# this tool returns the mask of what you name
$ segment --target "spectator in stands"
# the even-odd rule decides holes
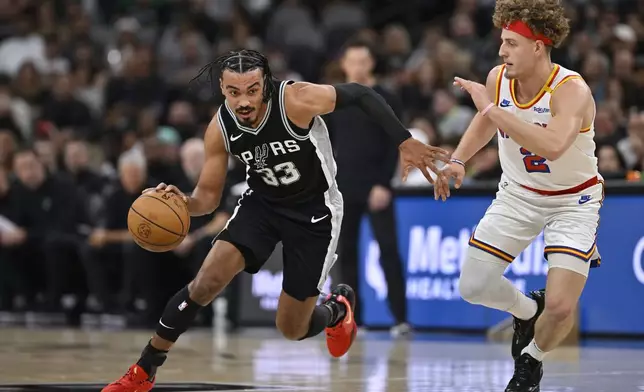
[[[45,50],[45,42],[42,36],[37,33],[36,19],[33,13],[29,10],[18,16],[16,26],[17,28],[13,35],[3,41],[0,45],[0,73],[6,73],[12,75],[16,75],[24,64],[29,61],[34,61],[38,62],[44,60]]]
[[[474,110],[466,106],[459,105],[454,95],[450,90],[442,89],[434,92],[433,107],[433,111],[438,123],[438,131],[442,139],[459,138],[464,133],[475,114]]]
[[[626,168],[642,171],[644,162],[644,112],[639,113],[633,112],[629,117],[627,128],[627,137],[621,140],[617,144],[617,148],[621,153],[626,163]]]
[[[20,260],[21,270],[20,282],[33,305],[38,293],[45,295],[45,309],[52,311],[61,311],[60,301],[62,294],[71,292],[80,295],[85,288],[82,276],[78,249],[87,231],[89,223],[77,190],[73,183],[56,174],[48,173],[34,149],[24,148],[14,154],[14,170],[18,180],[15,186],[15,200],[16,222],[22,229],[14,240],[18,252],[14,256]]]
[[[13,162],[13,154],[17,147],[17,143],[15,133],[5,128],[0,128],[0,165],[3,169],[11,171],[12,166]]]
[[[197,136],[197,120],[194,108],[190,102],[183,100],[176,100],[169,106],[168,113],[168,125],[174,128],[178,133],[182,141],[184,141],[190,138]]]
[[[24,235],[24,231],[16,226],[16,218],[15,203],[12,199],[12,195],[13,191],[7,170],[0,166],[0,311],[13,310],[13,303],[14,296],[20,292],[19,282],[20,274],[20,264],[15,262],[15,258],[12,257],[12,249],[21,242]]]
[[[88,282],[92,294],[98,299],[100,312],[115,313],[123,311],[127,306],[132,304],[136,293],[133,285],[137,265],[141,259],[150,258],[150,254],[134,244],[127,228],[127,216],[131,205],[141,194],[144,189],[152,185],[147,176],[145,158],[138,152],[134,151],[122,155],[118,163],[119,181],[106,190],[104,206],[101,217],[95,224],[95,228],[89,237],[88,242],[90,247],[85,255],[84,259]]]
[[[102,200],[104,192],[106,186],[107,178],[94,171],[90,166],[90,162],[88,145],[85,140],[77,138],[68,142],[64,148],[64,164],[66,170],[83,196],[84,203],[86,207],[91,221],[96,223],[102,204]]]
[[[50,121],[61,131],[68,129],[72,129],[79,133],[86,133],[90,127],[92,122],[91,112],[88,106],[74,97],[74,93],[75,89],[74,80],[69,74],[60,74],[54,78],[51,97],[43,103],[41,118]]]
[[[608,144],[609,145],[602,145],[598,146],[598,151],[597,155],[598,159],[598,166],[600,174],[606,179],[620,179],[622,180],[626,178],[626,174],[624,162],[617,149],[613,146]]]

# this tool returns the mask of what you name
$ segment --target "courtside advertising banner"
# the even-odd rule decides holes
[[[472,231],[492,201],[492,196],[455,196],[442,203],[426,196],[400,196],[396,199],[397,223],[399,250],[403,260],[406,279],[410,323],[418,327],[460,329],[482,329],[490,327],[508,317],[506,313],[466,303],[458,293],[458,280]],[[580,303],[580,321],[581,333],[623,333],[644,334],[644,313],[641,309],[644,292],[644,196],[611,195],[609,191],[600,212],[601,218],[597,241],[602,260],[601,267],[592,269]],[[361,283],[358,291],[362,299],[363,320],[367,326],[390,326],[393,321],[387,305],[387,286],[380,262],[380,253],[367,219],[362,224],[359,258]],[[506,270],[506,277],[524,291],[544,288],[548,267],[543,255],[544,242],[542,233]]]

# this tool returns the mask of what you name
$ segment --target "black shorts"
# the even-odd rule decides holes
[[[245,258],[246,272],[253,274],[258,272],[273,252],[277,243],[281,241],[283,246],[283,278],[282,289],[289,295],[301,301],[319,294],[336,259],[336,250],[342,218],[342,196],[334,186],[336,192],[328,191],[305,203],[284,206],[267,202],[249,188],[239,200],[238,205],[226,226],[214,241],[221,240],[229,242],[237,247]]]

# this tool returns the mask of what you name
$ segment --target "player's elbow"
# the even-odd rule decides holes
[[[570,147],[563,142],[556,142],[551,146],[549,147],[543,157],[550,161],[555,161],[561,158],[567,150]]]
[[[564,151],[565,150],[561,149],[555,147],[546,151],[543,155],[543,157],[552,162],[557,160],[563,155]]]
[[[217,198],[212,198],[214,199],[210,199],[204,204],[203,213],[202,215],[208,215],[213,213],[219,206],[219,199]]]

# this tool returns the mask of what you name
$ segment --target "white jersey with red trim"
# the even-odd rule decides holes
[[[519,184],[535,189],[547,191],[559,191],[575,187],[595,177],[601,178],[598,173],[597,160],[595,156],[594,127],[594,122],[589,124],[583,124],[579,134],[569,149],[557,161],[549,161],[542,157],[535,155],[518,144],[502,130],[498,128],[499,157],[504,177]],[[555,64],[552,72],[543,88],[531,101],[525,104],[518,104],[515,93],[515,80],[504,77],[505,73],[505,64],[501,68],[497,79],[496,92],[496,105],[527,122],[545,127],[552,118],[551,105],[551,96],[558,87],[572,79],[581,79],[580,74]]]

